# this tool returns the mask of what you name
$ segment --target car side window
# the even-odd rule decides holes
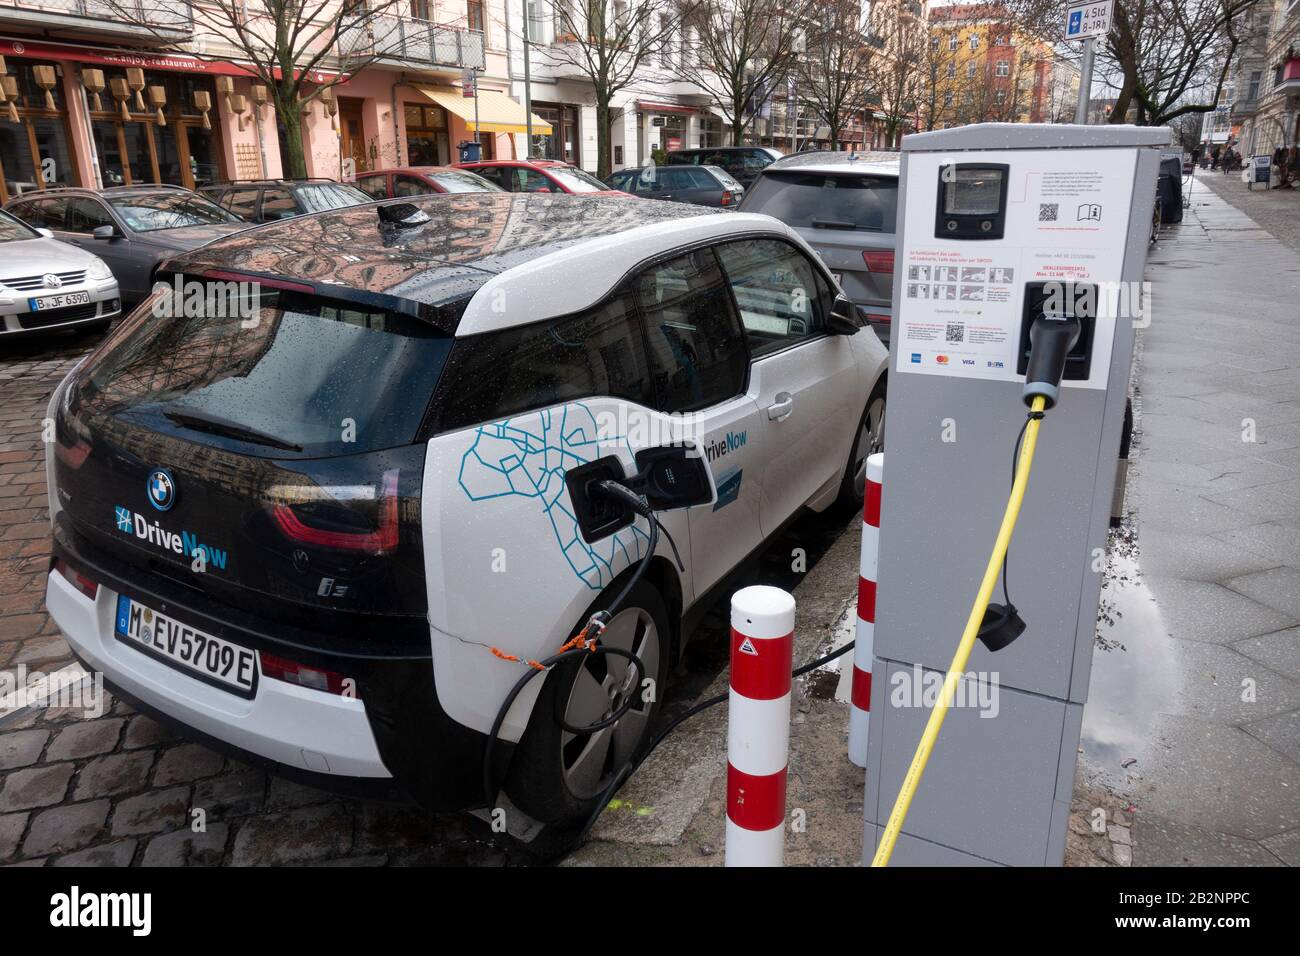
[[[802,252],[787,243],[772,238],[728,242],[716,248],[736,301],[752,354],[757,358],[824,334],[827,314],[833,293],[828,284]]]
[[[355,183],[356,187],[373,199],[382,199],[387,198],[387,176],[384,174],[358,176]]]
[[[396,175],[394,179],[394,196],[416,196],[430,194],[435,192],[434,188],[422,179],[407,175]]]
[[[298,215],[298,210],[294,199],[288,188],[276,187],[263,189],[261,212],[263,221],[272,221],[294,217]]]
[[[65,212],[65,227],[66,231],[90,235],[96,227],[113,225],[113,221],[104,206],[96,200],[85,198],[69,198]]]
[[[250,220],[254,218],[256,214],[258,188],[245,188],[243,189],[230,189],[223,198],[222,205],[230,212]]]
[[[650,360],[659,399],[658,409],[668,412],[685,412],[717,404],[738,395],[744,387],[749,355],[724,277],[713,252],[706,248],[692,251],[649,268],[636,278],[637,299],[649,344]]]
[[[67,200],[60,198],[37,200],[28,206],[14,209],[13,212],[34,228],[45,228],[53,230],[63,230],[65,226],[65,212]]]
[[[446,431],[596,396],[611,396],[649,406],[653,395],[644,344],[631,296],[625,292],[592,309],[576,315],[456,340],[434,404],[440,416],[437,430]]]
[[[513,191],[526,192],[558,192],[562,190],[553,184],[549,178],[535,170],[520,168],[515,169],[518,176],[518,187]]]
[[[496,167],[486,166],[484,167],[471,168],[471,171],[487,179],[494,184],[510,191],[514,191],[511,180],[504,179],[502,175],[503,170],[502,167]]]

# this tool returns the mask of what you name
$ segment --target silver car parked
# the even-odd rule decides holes
[[[121,311],[119,287],[106,263],[99,257],[54,239],[48,230],[34,229],[8,213],[0,210],[0,337],[47,330],[78,327],[89,331],[104,330]]]
[[[740,211],[768,214],[796,230],[818,253],[851,301],[860,308],[883,343],[888,345],[891,319],[899,171],[897,153],[863,153],[816,151],[787,156],[764,168],[746,194]]]
[[[26,194],[7,203],[5,209],[34,227],[48,229],[58,238],[104,258],[120,285],[122,296],[127,303],[140,302],[153,287],[154,273],[161,261],[252,225],[190,190],[175,186],[142,185],[114,187],[101,190],[67,187]]]

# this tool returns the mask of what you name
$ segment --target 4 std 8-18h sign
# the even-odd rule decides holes
[[[1106,35],[1110,29],[1113,7],[1113,0],[1093,0],[1093,2],[1073,3],[1067,7],[1065,36],[1065,40],[1077,40]]]

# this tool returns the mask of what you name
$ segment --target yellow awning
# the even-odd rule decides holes
[[[475,124],[475,98],[463,96],[459,88],[416,85],[416,89],[427,98],[463,119],[471,132],[517,133],[523,134],[527,132],[527,118],[522,106],[499,91],[479,89],[477,103],[479,122]],[[552,126],[534,114],[532,118],[532,129],[535,134],[549,135],[552,131]]]

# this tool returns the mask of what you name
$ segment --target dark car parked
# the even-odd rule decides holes
[[[895,254],[899,164],[897,153],[861,153],[818,151],[788,156],[764,169],[746,195],[742,211],[770,215],[793,228],[815,249],[851,301],[859,306],[884,344],[889,344]],[[935,297],[956,298],[957,285],[944,279],[935,286]]]
[[[356,175],[355,187],[374,200],[432,194],[503,191],[500,186],[469,170],[445,166],[419,166],[370,171]]]
[[[122,298],[129,303],[141,300],[151,289],[158,264],[175,254],[200,247],[217,238],[248,228],[249,222],[222,209],[203,196],[182,187],[145,185],[113,187],[101,190],[74,187],[51,189],[9,200],[5,209],[35,228],[47,229],[59,240],[72,243],[104,259],[118,282]]]
[[[684,167],[651,166],[623,169],[610,175],[606,181],[614,188],[644,198],[681,202],[705,206],[733,209],[738,206],[744,194],[744,187],[725,171],[715,166]]]
[[[260,223],[292,218],[302,215],[352,206],[372,201],[370,197],[352,185],[340,183],[327,179],[269,179],[208,184],[201,188],[200,192],[230,212],[248,221]]]
[[[746,146],[742,147],[721,147],[694,149],[674,150],[667,153],[667,165],[716,166],[722,168],[745,187],[749,187],[762,169],[783,156],[780,151],[769,147]]]

